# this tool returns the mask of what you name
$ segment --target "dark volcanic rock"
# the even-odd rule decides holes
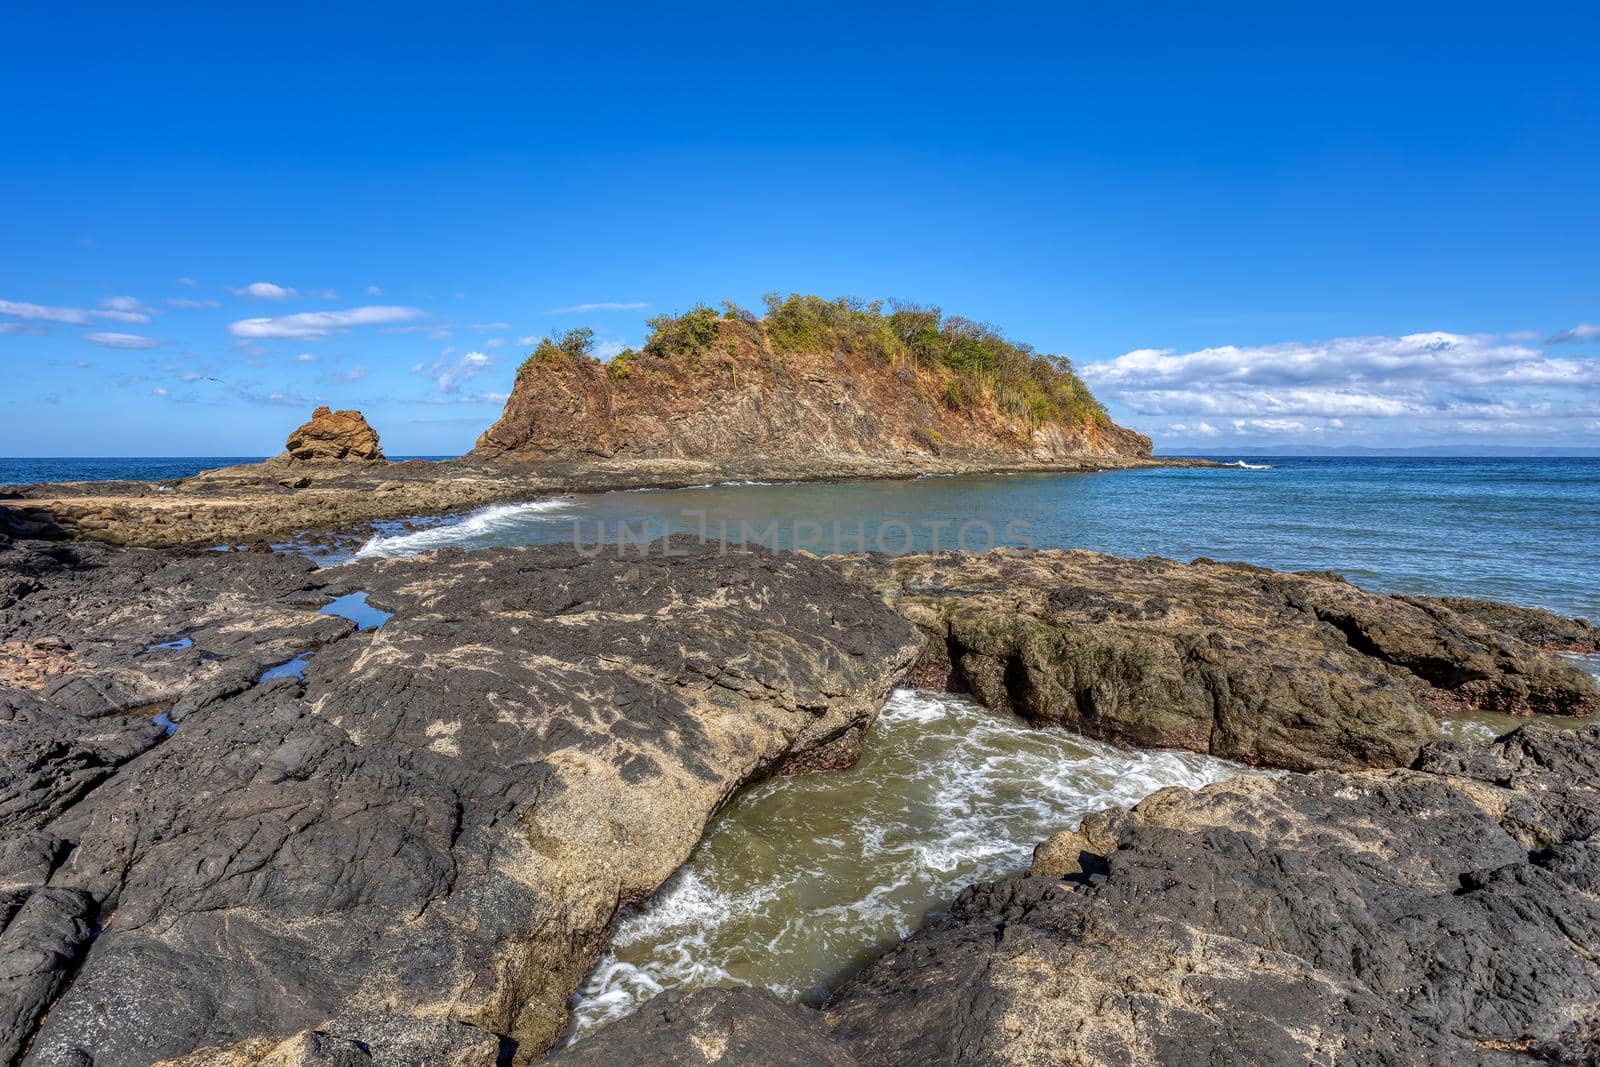
[[[1596,770],[1600,727],[1574,733],[1531,725],[1488,747],[1441,743],[1427,749],[1426,770],[1241,779],[1195,792],[1166,789],[1131,810],[1092,816],[1074,838],[1102,850],[1103,874],[1008,879],[972,887],[949,912],[846,985],[826,1007],[833,1031],[864,1063],[1225,1062],[1515,1063],[1560,1050],[1588,1063],[1600,967],[1590,948],[1600,936],[1600,849],[1589,839],[1600,823]]]
[[[951,554],[851,560],[847,568],[879,586],[896,609],[930,635],[930,651],[917,671],[920,681],[968,689],[989,706],[1016,711],[1035,723],[1064,726],[1094,737],[1134,746],[1183,748],[1255,764],[1297,769],[1409,765],[1423,743],[1437,736],[1436,714],[1482,709],[1513,714],[1593,715],[1600,707],[1600,691],[1591,677],[1561,657],[1534,647],[1498,623],[1501,618],[1526,618],[1516,610],[1458,612],[1442,601],[1371,594],[1328,574],[1292,574],[1203,560],[1187,565],[1156,558],[1133,560],[1087,552],[1000,552],[979,556]]]
[[[1494,629],[1511,634],[1530,644],[1547,649],[1577,652],[1600,652],[1600,630],[1585,619],[1570,619],[1545,610],[1480,599],[1446,597],[1442,598],[1413,598],[1418,603],[1434,602],[1453,612],[1474,617]]]
[[[856,1067],[858,1061],[842,1045],[828,1038],[818,1013],[782,1002],[761,989],[712,989],[685,997],[671,992],[654,998],[621,1025],[607,1026],[549,1061],[562,1067],[615,1067],[634,1064],[716,1065],[738,1067]]]
[[[522,1059],[540,1053],[564,1027],[567,999],[598,952],[614,910],[651,892],[685,859],[712,813],[743,783],[766,774],[845,759],[918,648],[916,633],[873,596],[818,560],[681,547],[688,555],[662,556],[586,560],[569,548],[444,554],[312,572],[286,557],[97,551],[68,562],[0,616],[19,639],[58,635],[85,664],[39,690],[0,689],[26,730],[3,722],[8,831],[33,843],[14,851],[25,897],[5,933],[6,960],[37,961],[0,971],[0,1026],[30,1045],[26,1063],[128,1065],[189,1056],[189,1063],[428,1063],[491,1064],[518,1040]],[[235,686],[201,656],[259,666],[265,658],[251,637],[315,647],[304,677]],[[171,653],[188,673],[150,665],[112,640],[118,632],[171,639],[180,600],[207,597],[185,630],[194,646]],[[363,634],[309,608],[359,588],[393,619]],[[172,736],[127,703],[157,695],[174,701]],[[77,672],[116,680],[74,687]]]
[[[584,1043],[556,1062],[600,1063],[607,1052],[699,1048],[727,1033],[789,1025],[796,1043],[819,1044],[836,1061],[878,1067],[928,1063],[1020,1067],[1042,1064],[1454,1064],[1595,1063],[1600,964],[1592,950],[1600,936],[1600,846],[1600,727],[1572,733],[1532,724],[1487,747],[1440,741],[1426,748],[1418,769],[1243,778],[1199,790],[1165,789],[1131,810],[1101,813],[1041,848],[1034,875],[981,883],[965,891],[949,910],[845,984],[818,1013],[796,1008],[787,1025],[753,994],[700,993],[612,1024],[594,1036],[596,1058],[584,1058]],[[737,1067],[787,1063],[782,1038],[713,1061]]]

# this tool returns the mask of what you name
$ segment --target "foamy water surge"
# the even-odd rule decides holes
[[[447,521],[415,531],[390,534],[380,533],[371,538],[354,553],[354,559],[408,556],[447,547],[482,548],[504,543],[520,543],[512,535],[532,523],[547,519],[571,506],[571,500],[558,498],[535,502],[495,505],[471,512],[457,521]]]
[[[1197,787],[1244,773],[1243,767],[1184,752],[1127,752],[1059,730],[1041,730],[948,693],[897,690],[870,732],[863,759],[851,770],[772,780],[745,791],[715,820],[690,861],[652,899],[618,918],[610,947],[575,998],[573,1038],[629,1013],[658,991],[728,984],[761,984],[792,1000],[817,1000],[844,974],[905,937],[970,882],[1026,868],[1036,843],[1098,809],[1130,804],[1165,786]]]

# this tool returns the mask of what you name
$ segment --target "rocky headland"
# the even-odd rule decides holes
[[[499,420],[459,460],[387,462],[376,433],[359,412],[318,409],[272,459],[168,482],[82,482],[0,487],[0,531],[18,537],[80,538],[140,546],[268,543],[309,531],[351,530],[378,520],[446,514],[500,502],[528,501],[557,494],[639,488],[675,488],[724,481],[805,481],[1010,471],[1086,471],[1162,465],[1207,465],[1206,461],[1152,457],[1150,439],[1114,424],[1064,360],[1041,356],[983,326],[923,308],[897,308],[796,296],[773,302],[763,318],[733,307],[720,314],[703,308],[653,321],[650,342],[603,362],[591,355],[592,335],[583,329],[543,341],[521,366]]]
[[[750,991],[663,998],[563,1053],[574,1062],[875,1063],[1189,1062],[1181,1052],[1295,1063],[1338,1049],[1375,1063],[1582,1048],[1600,974],[1581,947],[1594,939],[1595,732],[1531,727],[1488,747],[1431,741],[1437,712],[1480,702],[1532,715],[1594,708],[1595,683],[1543,648],[1595,643],[1590,626],[1514,608],[1372,596],[1331,577],[1059,552],[829,561],[680,542],[589,559],[570,547],[444,553],[318,569],[297,556],[38,542],[0,544],[0,1047],[6,1060],[43,1065],[491,1064],[537,1060],[563,1033],[571,994],[601,951],[614,914],[657,888],[688,856],[711,816],[743,785],[772,774],[823,772],[852,762],[889,688],[908,680],[973,689],[985,702],[1126,744],[1192,747],[1281,768],[1341,768],[1156,795],[1132,811],[1099,815],[1042,846],[1033,875],[973,887],[946,914],[838,991],[821,1013]],[[381,615],[330,614],[358,593]]]

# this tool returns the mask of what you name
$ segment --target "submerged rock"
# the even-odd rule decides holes
[[[929,1063],[1019,1067],[1038,1064],[1211,1063],[1593,1063],[1600,1054],[1593,1009],[1600,996],[1600,965],[1590,948],[1600,936],[1600,852],[1590,838],[1600,826],[1600,726],[1573,732],[1532,724],[1488,746],[1439,741],[1426,748],[1416,769],[1241,778],[1195,791],[1168,788],[1133,808],[1099,814],[1042,847],[1032,875],[973,885],[941,916],[847,982],[817,1012],[791,1006],[786,1017],[757,995],[708,991],[620,1020],[554,1061],[565,1064],[644,1061],[650,1048],[697,1049],[727,1033],[789,1025],[793,1042],[822,1046],[832,1061],[879,1067]],[[736,1067],[786,1063],[781,1037],[763,1049],[740,1046],[736,1055],[680,1059]]]
[[[1404,766],[1438,733],[1437,714],[1480,709],[1512,714],[1591,715],[1600,710],[1600,689],[1586,671],[1524,640],[1501,620],[1535,615],[1518,609],[1463,611],[1445,601],[1368,593],[1334,575],[1285,573],[1200,559],[1188,565],[1157,558],[1134,560],[1084,551],[998,552],[980,556],[949,554],[851,560],[846,569],[878,585],[894,608],[929,634],[929,650],[917,672],[921,683],[969,690],[986,704],[1122,745],[1187,749],[1252,764],[1300,770],[1346,766]]]
[[[441,554],[313,572],[292,557],[97,551],[40,571],[0,621],[26,637],[50,628],[125,684],[0,689],[13,721],[1,723],[2,763],[7,835],[34,842],[0,870],[0,890],[20,894],[0,955],[29,965],[0,972],[0,1057],[39,1064],[139,1065],[187,1056],[190,1063],[397,1062],[483,1064],[540,1054],[564,1028],[568,998],[598,953],[615,910],[652,892],[687,856],[710,817],[739,786],[763,775],[845,762],[920,643],[912,628],[824,562],[799,556],[727,555],[685,543],[647,557],[586,559],[569,547]],[[269,659],[250,636],[262,621],[293,616],[268,636],[323,637],[304,675],[227,691],[135,665],[144,653],[88,640],[118,618],[145,643],[174,636],[164,610],[208,593],[220,598],[185,649],[148,653],[189,662],[190,677],[207,677],[198,657],[229,650],[237,662]],[[392,618],[366,633],[314,609],[359,588]],[[173,736],[123,705],[158,690],[176,697],[181,728]]]

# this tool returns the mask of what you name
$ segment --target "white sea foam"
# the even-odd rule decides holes
[[[1474,742],[1488,742],[1496,739],[1501,733],[1488,723],[1467,719],[1446,719],[1441,722],[1442,733],[1447,738],[1452,740]]]
[[[374,535],[353,554],[355,559],[409,556],[446,547],[483,547],[486,542],[492,543],[497,536],[571,507],[571,501],[565,497],[534,502],[494,505],[470,513],[457,522],[449,522],[402,534]]]
[[[868,736],[866,754],[851,770],[772,780],[744,792],[715,821],[691,860],[653,897],[617,920],[608,950],[574,999],[574,1038],[630,1012],[659,991],[758,983],[793,1001],[817,994],[849,966],[907,936],[969,883],[1027,867],[1033,846],[1058,829],[1075,826],[1089,812],[1132,803],[1166,786],[1199,787],[1244,772],[1224,761],[1188,753],[1128,752],[1060,730],[1037,729],[949,694],[902,690],[894,692]]]
[[[1270,470],[1275,469],[1272,465],[1264,464],[1251,464],[1241,459],[1226,465],[1247,470]]]

